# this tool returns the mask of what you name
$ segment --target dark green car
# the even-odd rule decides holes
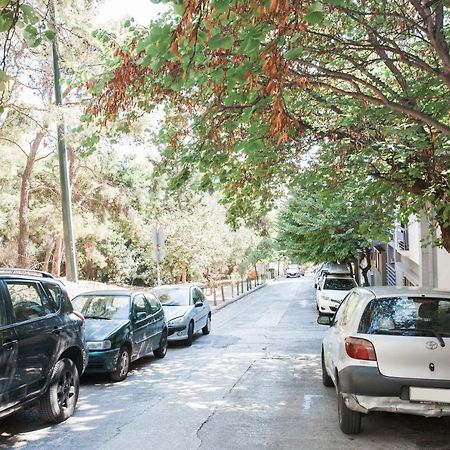
[[[96,291],[80,294],[72,300],[74,309],[83,314],[86,320],[86,339],[89,351],[88,365],[86,369],[86,373],[109,373],[110,378],[114,381],[121,381],[126,378],[130,363],[142,357],[153,353],[156,358],[162,358],[166,355],[168,330],[163,308],[155,296],[149,293],[119,290],[112,290],[108,291]]]

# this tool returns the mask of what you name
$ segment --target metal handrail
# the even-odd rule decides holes
[[[9,274],[22,274],[24,275],[29,274],[35,276],[40,276],[44,278],[49,278],[54,279],[53,275],[47,272],[43,271],[35,270],[31,269],[15,268],[0,268],[0,273]]]

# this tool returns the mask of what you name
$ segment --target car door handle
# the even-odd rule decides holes
[[[12,350],[15,345],[16,345],[18,341],[16,340],[10,340],[6,342],[1,346],[7,350]]]
[[[61,333],[60,332],[64,329],[61,327],[54,327],[52,331],[50,332],[57,335]]]

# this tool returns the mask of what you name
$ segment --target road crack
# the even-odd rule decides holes
[[[220,399],[220,401],[225,400],[248,372],[257,360],[262,358],[257,358],[252,360],[246,369],[239,377],[231,387],[224,394]],[[200,442],[197,448],[201,448],[203,444],[203,440],[200,436],[200,433],[205,425],[214,417],[219,408],[220,407],[216,406],[200,425],[196,432],[196,437]]]

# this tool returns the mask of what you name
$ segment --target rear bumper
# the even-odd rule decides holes
[[[356,367],[350,366],[339,372],[339,386],[349,409],[363,413],[368,413],[372,411],[379,411],[411,414],[429,417],[435,417],[450,416],[450,404],[428,402],[424,403],[409,401],[409,387],[420,387],[450,389],[450,380],[439,380],[387,377],[381,374],[377,367]]]
[[[388,377],[381,374],[377,367],[369,367],[349,366],[339,372],[339,384],[342,392],[368,396],[393,397],[398,397],[405,400],[409,400],[409,386],[419,387],[440,388],[450,389],[450,380],[440,380]]]

